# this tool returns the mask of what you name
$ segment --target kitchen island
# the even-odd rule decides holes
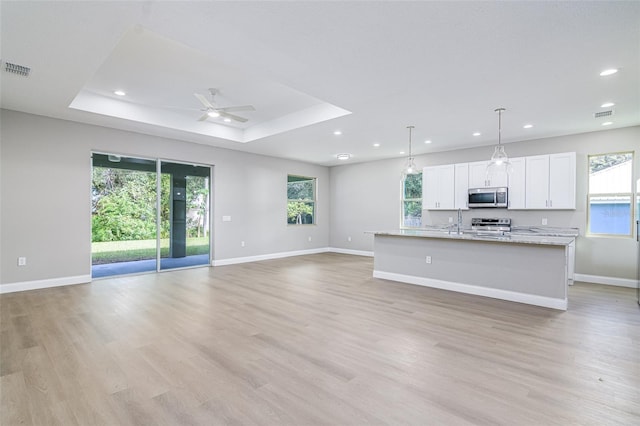
[[[395,230],[397,231],[374,232],[374,277],[407,283],[472,294],[563,310],[567,310],[567,292],[570,264],[570,249],[575,237],[565,236],[522,235],[486,235],[428,230]]]

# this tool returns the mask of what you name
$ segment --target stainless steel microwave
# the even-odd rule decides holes
[[[468,208],[508,208],[508,187],[492,187],[490,188],[472,188],[468,190]]]

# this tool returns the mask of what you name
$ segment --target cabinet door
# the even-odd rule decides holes
[[[468,163],[462,163],[458,164],[455,164],[455,170],[454,207],[456,209],[468,209],[468,190],[469,186],[468,173]]]
[[[512,170],[508,178],[508,185],[509,191],[508,195],[509,199],[509,209],[525,209],[526,205],[525,204],[526,195],[525,179],[526,161],[524,157],[512,158],[510,160],[512,166]]]
[[[492,176],[487,176],[487,183],[489,187],[507,187],[508,185],[508,175],[505,171],[505,173],[502,173],[496,174]]]
[[[423,170],[423,209],[433,210],[437,208],[438,198],[438,172],[437,167],[425,167]]]
[[[488,161],[478,162],[468,163],[469,175],[469,188],[498,187],[506,187],[508,184],[508,176],[506,173],[488,177],[487,172]]]
[[[423,208],[430,210],[450,210],[454,209],[455,169],[453,164],[449,165],[426,167],[423,170]]]
[[[439,176],[439,200],[438,209],[445,210],[453,210],[455,203],[455,167],[452,163],[451,165],[438,166]]]
[[[548,207],[549,181],[549,155],[536,156],[526,157],[526,162],[525,169],[526,177],[525,181],[526,195],[525,204],[527,209],[545,209]]]
[[[469,188],[481,188],[489,186],[487,178],[486,170],[488,162],[484,161],[480,162],[476,162],[468,163],[468,174]]]
[[[575,152],[569,153],[553,154],[549,155],[549,208],[558,209],[576,209],[576,159]]]

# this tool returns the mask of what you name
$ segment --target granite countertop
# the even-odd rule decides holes
[[[549,235],[533,231],[526,231],[506,233],[502,235],[498,234],[486,234],[474,232],[469,229],[463,229],[463,233],[457,233],[454,228],[449,232],[449,227],[432,227],[428,228],[394,230],[388,231],[371,231],[375,235],[408,237],[449,239],[475,241],[480,241],[523,244],[554,245],[566,246],[570,244],[574,241],[576,235],[568,235],[568,232],[562,233],[557,232]]]

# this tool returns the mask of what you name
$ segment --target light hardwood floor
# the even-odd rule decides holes
[[[640,425],[640,314],[634,290],[579,283],[570,288],[569,310],[565,312],[381,280],[372,278],[372,258],[334,254],[323,254],[236,265],[100,280],[91,284],[0,295],[1,345],[0,366],[1,424],[82,425],[219,425],[230,424],[283,425],[438,424],[537,425],[546,424]]]

